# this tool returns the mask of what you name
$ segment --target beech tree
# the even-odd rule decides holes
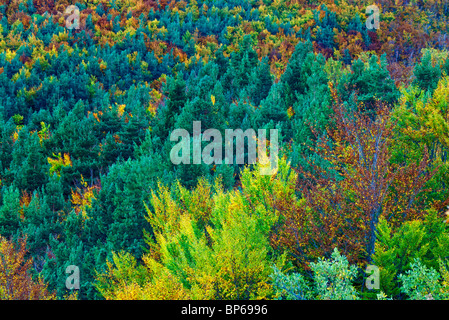
[[[436,172],[426,170],[429,159],[427,154],[416,163],[402,164],[392,163],[390,151],[394,126],[390,121],[390,112],[384,104],[378,103],[376,119],[372,120],[359,109],[355,112],[349,112],[331,85],[334,102],[332,106],[334,113],[327,135],[320,137],[315,151],[322,159],[322,163],[309,163],[310,169],[299,168],[298,188],[304,199],[300,206],[287,211],[285,225],[275,239],[281,247],[287,247],[300,262],[326,254],[335,246],[340,247],[351,262],[370,261],[375,249],[376,233],[379,217],[385,217],[395,225],[409,220],[421,218],[424,210],[428,204],[425,199],[426,184]]]
[[[18,246],[2,237],[0,239],[0,296],[2,300],[54,300],[57,296],[53,293],[48,291],[46,285],[41,278],[34,280],[31,276],[30,272],[32,268],[33,260],[26,257],[26,239],[21,239],[18,244]]]

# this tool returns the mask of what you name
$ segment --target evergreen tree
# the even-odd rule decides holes
[[[18,139],[20,142],[15,145],[12,154],[11,171],[14,172],[14,184],[21,190],[25,190],[32,192],[42,185],[45,184],[48,178],[47,171],[49,167],[46,159],[43,154],[42,147],[39,142],[39,138],[36,132],[29,136],[28,130],[24,127],[19,131]]]
[[[281,82],[285,84],[285,93],[286,103],[289,107],[293,104],[296,99],[296,94],[305,94],[307,87],[307,78],[310,74],[310,70],[306,63],[306,59],[314,59],[312,44],[309,40],[305,42],[300,42],[296,45],[295,50],[292,55],[289,61],[285,71],[281,77]]]
[[[365,104],[367,109],[373,110],[376,100],[384,101],[390,105],[393,105],[399,99],[399,92],[394,83],[387,68],[387,64],[386,55],[383,55],[379,58],[373,54],[366,63],[359,59],[354,61],[351,67],[352,72],[348,74],[344,74],[337,87],[339,93],[344,101],[350,101],[355,93],[357,94],[357,99]]]
[[[432,60],[431,51],[426,51],[421,58],[421,63],[417,64],[414,70],[414,74],[416,78],[413,83],[417,85],[423,90],[429,91],[432,93],[436,88],[439,80],[441,76],[441,68],[437,65],[433,65]]]
[[[176,116],[180,113],[185,106],[187,102],[186,91],[186,84],[183,78],[182,72],[177,74],[176,78],[172,79],[168,87],[168,96],[164,107],[163,105],[158,112],[157,122],[155,123],[155,127],[154,131],[156,135],[159,135],[163,139],[169,138],[169,134],[173,129],[175,124],[175,120]]]
[[[255,105],[260,105],[261,101],[267,97],[273,82],[273,77],[271,73],[270,68],[268,57],[265,57],[258,63],[257,68],[253,69],[253,71],[250,77],[251,81],[250,82],[250,87],[248,90],[250,93],[252,101]]]
[[[17,231],[19,227],[20,223],[20,218],[19,214],[20,206],[20,200],[19,191],[15,186],[10,186],[7,188],[3,187],[2,194],[2,205],[0,208],[0,234],[5,237],[10,237],[14,235]]]

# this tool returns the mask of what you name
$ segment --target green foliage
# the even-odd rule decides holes
[[[304,277],[301,273],[293,273],[286,275],[279,270],[276,266],[273,266],[273,272],[270,276],[272,279],[274,288],[276,289],[276,295],[278,299],[293,300],[307,300],[313,298],[311,294],[312,292],[307,282]]]
[[[20,220],[19,214],[20,204],[19,190],[11,185],[9,188],[4,188],[2,195],[2,205],[0,208],[0,232],[3,236],[8,237],[16,233],[19,226]]]
[[[389,221],[380,220],[375,258],[381,268],[382,298],[416,295],[408,284],[418,281],[413,273],[432,274],[449,255],[447,229],[441,218],[449,203],[447,154],[449,146],[448,104],[449,98],[449,54],[445,47],[448,12],[445,1],[419,1],[412,6],[399,6],[393,1],[382,2],[381,31],[368,30],[364,24],[366,1],[324,1],[186,1],[147,0],[83,1],[75,4],[80,8],[80,30],[67,30],[65,23],[67,1],[17,0],[0,3],[0,235],[13,242],[26,236],[28,255],[34,259],[30,274],[44,279],[59,298],[74,297],[65,286],[65,268],[73,263],[81,268],[79,299],[256,299],[260,298],[345,299],[360,297],[352,285],[354,270],[337,251],[328,259],[309,264],[318,257],[331,252],[339,238],[314,243],[307,235],[332,224],[328,210],[321,216],[306,204],[303,191],[311,187],[325,195],[314,207],[332,207],[333,216],[348,220],[355,216],[364,221],[353,221],[357,230],[342,222],[334,233],[357,245],[363,226],[377,227],[377,221],[345,209],[359,200],[347,189],[336,190],[320,181],[303,181],[313,166],[328,168],[324,154],[317,154],[317,144],[334,130],[332,100],[337,96],[348,109],[354,112],[356,96],[374,124],[377,107],[384,102],[394,113],[387,121],[393,133],[389,149],[381,151],[390,164],[380,163],[375,151],[371,167],[406,168],[411,173],[419,162],[424,164],[394,185],[379,187],[388,194],[389,212],[398,213]],[[260,175],[261,154],[256,165],[172,164],[170,133],[183,127],[191,134],[193,121],[201,121],[203,130],[217,129],[224,135],[225,129],[278,129],[280,167],[270,176]],[[432,176],[406,204],[400,192],[415,183],[406,177]],[[335,157],[354,161],[358,152],[346,153],[357,134],[328,147],[340,151]],[[357,187],[360,167],[342,165],[336,169]],[[313,282],[300,269],[284,276],[285,266],[312,265]],[[442,288],[448,280],[446,268],[440,266]],[[373,186],[391,173],[383,170],[381,179],[368,179]],[[340,246],[350,261],[355,254]],[[423,267],[413,267],[413,258],[419,258]],[[288,231],[281,241],[279,236],[288,224]],[[287,256],[286,247],[299,254]],[[401,290],[400,273],[407,289]],[[370,193],[359,201],[370,202]],[[309,230],[311,220],[317,229]]]
[[[344,74],[337,87],[344,101],[351,101],[353,93],[357,94],[357,99],[364,104],[368,110],[374,108],[376,100],[384,101],[390,105],[392,105],[398,101],[399,96],[399,92],[394,83],[387,68],[387,60],[385,54],[379,57],[375,55],[371,55],[368,61],[362,61],[362,59],[357,59],[351,66],[351,73]]]
[[[109,274],[101,274],[97,272],[97,280],[94,284],[102,296],[109,297],[112,292],[114,287],[123,286],[127,286],[134,283],[140,285],[144,283],[145,279],[148,275],[148,271],[143,265],[138,265],[136,259],[129,252],[121,252],[112,254],[112,261],[107,260],[107,265],[111,273]]]
[[[432,93],[423,91],[416,86],[412,86],[402,89],[402,96],[399,104],[395,107],[392,122],[397,123],[397,129],[395,132],[395,143],[392,147],[393,162],[402,163],[405,161],[411,163],[423,158],[426,151],[429,152],[430,160],[427,166],[428,171],[436,170],[435,175],[427,185],[429,189],[429,194],[426,200],[429,204],[433,201],[444,201],[448,194],[446,186],[446,182],[448,178],[448,163],[446,155],[449,149],[449,139],[448,141],[449,130],[446,119],[448,115],[449,81],[448,77],[442,77],[437,83],[436,89]]]
[[[385,219],[380,219],[378,226],[378,233],[375,248],[375,253],[372,258],[375,265],[379,267],[380,271],[380,286],[382,291],[389,296],[401,297],[400,284],[398,276],[410,269],[415,259],[420,259],[421,263],[429,267],[438,268],[438,259],[447,259],[447,254],[449,247],[449,236],[447,227],[437,215],[435,210],[429,210],[424,220],[416,220],[405,223],[396,230],[394,230]]]
[[[416,259],[411,265],[411,269],[404,274],[400,274],[398,278],[402,281],[401,291],[405,293],[411,300],[440,300],[442,299],[447,300],[449,297],[449,291],[444,290],[440,282],[440,274],[435,269],[431,268],[430,269],[421,263],[419,259]]]
[[[441,76],[441,68],[437,65],[433,65],[432,60],[431,51],[425,51],[421,58],[421,62],[415,66],[414,74],[416,78],[414,82],[417,86],[423,90],[433,92],[436,88],[439,80]]]
[[[357,267],[349,264],[345,256],[341,255],[337,248],[335,248],[329,260],[320,258],[316,263],[310,263],[311,270],[313,274],[313,285],[310,285],[303,275],[295,272],[288,275],[283,274],[275,265],[272,272],[273,285],[276,289],[277,296],[282,299],[293,300],[306,300],[310,299],[327,300],[356,300],[360,298],[352,283],[355,279],[357,275]]]
[[[315,291],[318,299],[327,300],[358,300],[357,292],[351,283],[356,276],[357,270],[356,266],[352,265],[350,266],[346,258],[340,254],[340,253],[336,247],[331,255],[331,259],[326,260],[322,259],[315,263],[311,263],[311,268],[314,274]]]
[[[154,209],[147,208],[148,220],[152,228],[152,233],[147,233],[147,242],[149,246],[149,254],[144,257],[145,266],[151,271],[145,283],[135,288],[137,295],[143,295],[150,299],[169,297],[200,299],[243,299],[270,298],[273,293],[269,280],[272,262],[282,264],[283,257],[274,255],[270,248],[267,236],[277,219],[277,213],[267,204],[273,201],[277,201],[290,194],[289,187],[292,182],[287,173],[288,168],[285,162],[280,162],[280,176],[274,180],[258,175],[256,171],[245,170],[242,177],[242,193],[234,191],[225,193],[218,179],[213,186],[202,179],[194,190],[189,191],[179,184],[174,191],[174,197],[167,187],[160,186],[158,194],[154,193],[151,204]],[[124,287],[111,287],[101,279],[112,277],[117,267],[112,267],[107,275],[98,277],[103,291],[112,292],[107,298],[118,299]],[[169,287],[161,289],[163,282],[167,277],[171,278]]]

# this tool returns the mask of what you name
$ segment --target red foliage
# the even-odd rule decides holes
[[[36,10],[36,13],[41,14],[41,15],[46,12],[47,12],[50,14],[55,14],[58,12],[57,11],[55,7],[55,1],[53,0],[33,0],[33,4]]]
[[[374,251],[377,223],[382,215],[395,226],[407,221],[421,218],[428,204],[424,201],[425,185],[435,173],[437,169],[427,172],[428,158],[427,154],[419,163],[398,165],[390,161],[391,156],[390,149],[394,125],[391,121],[388,107],[379,103],[377,107],[377,115],[375,121],[364,114],[361,105],[356,112],[349,112],[332,89],[334,99],[332,123],[325,137],[319,139],[314,151],[323,161],[319,163],[308,161],[308,168],[300,166],[298,173],[300,178],[297,185],[299,192],[305,200],[302,206],[285,206],[282,212],[284,224],[272,240],[275,247],[287,248],[300,264],[330,254],[335,247],[342,251],[351,262],[361,262],[369,260]]]

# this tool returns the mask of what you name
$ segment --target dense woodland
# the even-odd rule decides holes
[[[449,6],[447,0],[286,0],[111,0],[0,0],[0,299],[449,299],[449,159]],[[172,164],[169,154],[174,144],[168,137],[176,127],[192,131],[192,121],[200,121],[205,129],[279,129],[279,167],[272,175],[259,175],[260,165]],[[367,264],[380,268],[380,288],[368,290],[365,284]],[[380,9],[380,28],[368,30],[366,7],[375,3]],[[75,4],[80,10],[79,28],[67,29],[65,8]],[[67,289],[66,284],[68,265],[79,266],[80,289]]]

